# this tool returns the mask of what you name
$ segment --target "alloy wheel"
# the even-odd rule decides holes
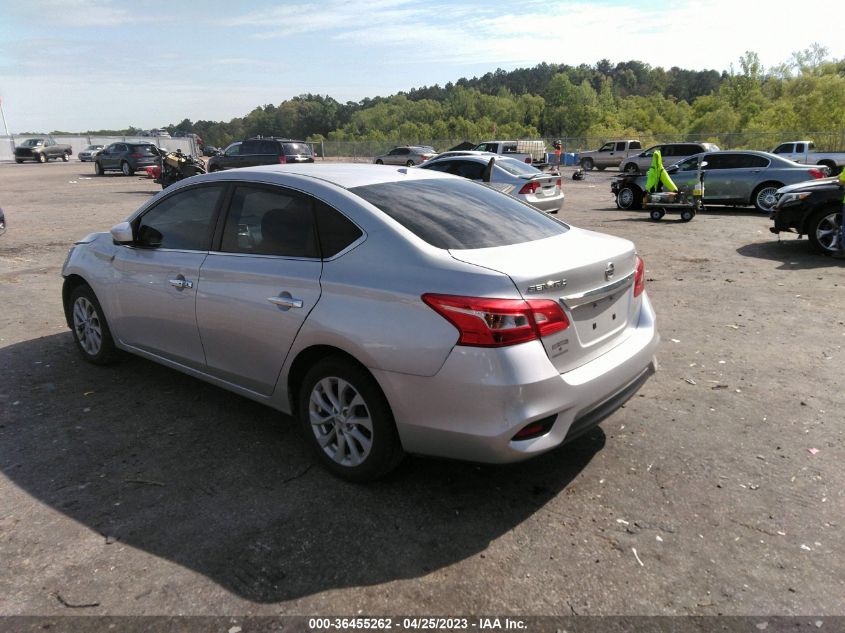
[[[829,214],[820,219],[815,228],[815,237],[818,244],[825,250],[829,252],[835,252],[842,249],[845,245],[842,242],[841,224],[842,218],[841,212],[836,211]]]
[[[312,431],[325,454],[338,464],[347,467],[354,467],[363,463],[371,453],[373,438],[373,421],[368,407],[363,397],[353,385],[342,378],[329,376],[322,379],[315,384],[311,392],[309,404],[309,414]]]
[[[80,296],[76,300],[73,306],[73,315],[74,331],[81,347],[90,356],[96,356],[101,350],[103,338],[103,334],[99,316],[93,304],[85,296]]]

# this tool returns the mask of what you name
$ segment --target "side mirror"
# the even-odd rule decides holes
[[[122,222],[111,228],[110,232],[115,243],[122,244],[130,244],[134,242],[133,230],[131,224],[127,222]]]

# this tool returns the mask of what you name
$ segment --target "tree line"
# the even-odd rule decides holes
[[[199,134],[208,144],[223,146],[234,140],[260,135],[296,138],[311,141],[391,141],[407,143],[454,138],[476,140],[493,135],[505,138],[596,137],[670,137],[708,140],[708,135],[845,129],[845,60],[830,59],[828,50],[815,44],[776,66],[765,70],[755,52],[746,52],[729,71],[665,69],[636,61],[621,62],[615,65],[604,59],[593,65],[542,64],[510,71],[501,70],[439,86],[422,87],[388,96],[341,103],[329,96],[305,94],[284,101],[256,107],[245,116],[226,121],[187,120],[165,127],[171,133],[190,132]],[[126,130],[90,132],[129,134],[138,132],[136,128]]]

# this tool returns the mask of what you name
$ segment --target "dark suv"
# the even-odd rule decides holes
[[[102,150],[94,157],[96,175],[102,175],[107,171],[120,171],[126,176],[130,176],[140,169],[161,164],[161,156],[157,147],[150,143],[124,142],[113,143]]]
[[[211,157],[208,163],[208,171],[210,172],[236,168],[289,163],[313,163],[314,159],[310,148],[305,142],[288,139],[264,138],[255,138],[232,143],[222,153]]]
[[[785,232],[794,232],[800,235],[807,235],[812,246],[820,253],[830,255],[837,253],[845,247],[842,242],[841,233],[843,189],[837,178],[827,178],[790,185],[779,189],[775,195],[776,201],[771,212],[771,218],[775,224],[769,230],[774,233]]]

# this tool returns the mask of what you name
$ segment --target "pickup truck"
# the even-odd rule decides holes
[[[589,170],[596,168],[603,170],[608,167],[621,167],[622,162],[627,158],[639,154],[642,150],[642,146],[639,140],[628,139],[630,140],[615,140],[607,142],[597,150],[586,151],[579,154],[581,168]]]
[[[824,153],[815,151],[815,147],[813,142],[808,140],[781,143],[770,152],[794,161],[805,164],[814,164],[827,166],[830,170],[831,175],[837,175],[845,163],[845,152],[838,152]]]
[[[513,158],[525,163],[537,165],[540,164],[546,164],[546,148],[544,142],[540,140],[523,140],[521,141],[485,141],[480,143],[473,148],[473,151],[489,152],[502,155]]]
[[[70,145],[62,144],[57,144],[51,137],[47,136],[46,137],[32,138],[26,140],[19,146],[15,148],[15,159],[16,163],[22,163],[27,160],[32,160],[41,163],[45,163],[52,159],[56,159],[60,158],[64,161],[68,161],[72,153],[72,149]]]

